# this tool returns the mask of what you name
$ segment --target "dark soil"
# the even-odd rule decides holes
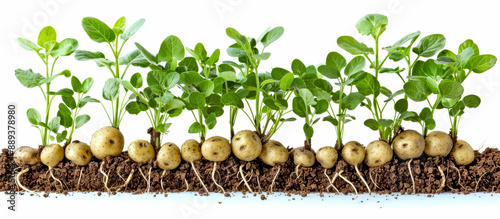
[[[104,162],[103,171],[109,176],[107,186],[113,194],[123,184],[130,174],[134,170],[131,180],[127,186],[119,191],[137,194],[147,192],[147,182],[145,178],[150,180],[150,186],[149,191],[153,193],[193,191],[205,193],[190,164],[183,162],[175,171],[168,171],[162,176],[163,170],[155,166],[154,161],[147,164],[137,164],[128,157],[127,152],[123,152],[119,157],[107,157],[104,161],[94,160],[87,166],[79,167],[66,159],[53,169],[54,175],[65,184],[64,188],[51,178],[47,167],[41,164],[30,167],[29,171],[21,176],[21,183],[27,188],[34,191],[48,193],[53,192],[64,193],[76,191],[85,192],[95,191],[100,192],[109,192],[105,187],[104,176],[99,170],[102,162]],[[456,166],[451,158],[433,157],[423,156],[410,162],[416,186],[416,193],[433,193],[448,192],[461,193],[484,192],[496,193],[500,192],[500,150],[488,147],[483,153],[476,152],[475,159],[472,164],[465,166]],[[283,192],[305,196],[309,193],[319,193],[336,192],[329,185],[328,180],[324,174],[324,169],[318,164],[310,168],[299,167],[298,172],[298,178],[295,172],[295,166],[291,160],[280,166],[271,167],[264,164],[259,160],[251,162],[241,162],[233,156],[225,161],[218,163],[215,178],[220,185],[228,192],[249,191],[238,173],[240,165],[244,165],[243,170],[247,180],[253,191],[265,194],[269,192],[273,179],[276,178],[273,189],[274,192]],[[395,158],[390,162],[378,168],[369,168],[363,164],[358,167],[371,188],[372,192],[381,194],[396,193],[408,194],[413,192],[412,183],[406,162]],[[12,171],[19,172],[24,168],[13,168],[11,156],[5,148],[0,156],[0,191],[8,191],[15,184],[12,180]],[[356,173],[355,169],[344,161],[340,160],[335,167],[326,171],[330,178],[342,171],[342,175],[353,183],[359,193],[364,193],[368,191]],[[203,159],[194,163],[210,193],[211,192],[221,192],[211,179],[214,163]],[[353,188],[338,176],[333,183],[339,191],[345,194],[354,192]],[[446,183],[441,187],[443,178],[439,170],[439,166],[446,178]],[[161,187],[161,177],[163,182],[164,191]],[[279,175],[274,176],[280,168]]]

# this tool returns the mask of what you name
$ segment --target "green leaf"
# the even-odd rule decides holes
[[[174,95],[169,92],[165,92],[162,96],[155,98],[156,102],[161,104],[165,105],[169,102],[174,98]]]
[[[387,127],[391,127],[392,123],[393,125],[393,120],[387,119],[380,119],[379,122],[380,125],[385,128]]]
[[[271,53],[266,52],[264,53],[253,55],[253,57],[259,60],[265,60],[269,59],[269,58],[271,54]]]
[[[307,139],[308,139],[312,138],[314,133],[314,129],[309,124],[305,123],[303,127],[303,130]]]
[[[189,71],[191,72],[184,72],[180,74],[180,76],[179,83],[187,85],[196,85],[200,83],[200,82],[204,80],[197,72]]]
[[[166,133],[172,124],[173,123],[165,123],[167,124],[162,124],[158,125],[155,129],[156,131],[162,133]]]
[[[385,29],[385,27],[388,23],[388,19],[386,16],[379,14],[370,14],[366,15],[358,21],[355,25],[360,34],[365,35],[372,35],[377,38]]]
[[[74,76],[72,76],[71,79],[71,83],[73,91],[77,92],[78,93],[82,93],[82,84],[78,78]]]
[[[105,57],[106,56],[102,53],[100,52],[93,52],[82,50],[76,50],[75,55],[75,59],[79,61],[85,61],[99,59],[104,59]]]
[[[180,77],[179,73],[175,72],[171,72],[166,75],[166,80],[164,86],[167,90],[169,90],[176,86],[180,79]]]
[[[148,106],[141,102],[134,101],[130,102],[126,105],[125,110],[129,113],[133,115],[136,115],[143,111],[146,111],[148,108]]]
[[[472,71],[476,73],[482,73],[492,68],[496,63],[497,59],[494,55],[490,55],[486,54],[487,55],[480,55],[471,57],[468,61],[465,67],[466,69],[470,69]]]
[[[218,62],[220,55],[220,50],[218,49],[216,49],[212,54],[208,60],[207,59],[206,63],[208,66],[213,66]]]
[[[199,92],[194,92],[189,95],[189,101],[190,105],[199,110],[203,109],[206,103],[205,99],[205,95]]]
[[[338,120],[334,118],[331,116],[327,116],[323,118],[323,121],[326,121],[331,123],[332,125],[337,126],[338,126]]]
[[[306,67],[303,63],[303,62],[297,59],[294,59],[291,66],[293,73],[296,75],[302,76],[306,71]]]
[[[315,105],[316,103],[315,99],[314,101],[314,96],[310,90],[306,88],[301,88],[303,89],[299,89],[299,95],[302,99],[306,105],[306,106]]]
[[[305,104],[304,100],[299,96],[295,96],[292,103],[293,108],[293,112],[300,117],[304,118],[306,117],[308,113],[307,107]]]
[[[244,105],[240,97],[235,93],[226,93],[222,95],[221,100],[222,103],[227,106],[234,106],[239,108],[242,109],[244,108]]]
[[[464,89],[462,85],[458,82],[448,79],[446,79],[442,81],[441,82],[439,85],[440,94],[443,98],[447,98],[451,99],[460,98],[464,91]]]
[[[366,96],[372,95],[377,96],[380,94],[380,84],[374,76],[370,74],[365,74],[364,77],[356,82],[355,85],[358,90],[358,92]]]
[[[374,53],[373,49],[368,47],[363,43],[358,42],[357,40],[350,36],[342,36],[337,39],[337,43],[339,47],[352,54],[353,55],[372,54]]]
[[[347,62],[345,58],[339,53],[335,52],[330,52],[327,56],[326,61],[326,65],[331,66],[337,69],[337,71],[339,71],[345,67],[346,67]]]
[[[56,140],[59,144],[60,143],[65,140],[65,139],[67,135],[67,130],[62,131],[64,132],[58,133],[57,132]]]
[[[463,50],[463,51],[456,55],[455,60],[462,65],[465,65],[473,54],[474,54],[474,50],[471,48],[467,48]]]
[[[318,88],[322,90],[322,91],[331,92],[333,89],[332,85],[326,80],[322,79],[317,79],[314,81],[314,85]]]
[[[373,130],[374,131],[378,130],[379,124],[375,119],[367,119],[366,121],[365,119],[364,125],[369,128]]]
[[[339,78],[341,75],[339,70],[335,67],[328,65],[322,65],[318,67],[318,70],[320,73],[328,78],[332,79]]]
[[[142,67],[148,67],[150,64],[150,62],[143,56],[139,50],[135,50],[131,52],[122,57],[120,57],[118,61],[119,63],[119,65],[130,65]]]
[[[29,88],[31,88],[39,86],[41,81],[45,79],[45,77],[38,73],[34,73],[31,69],[26,70],[20,69],[16,69],[15,71],[15,75],[16,77],[24,87]]]
[[[27,110],[27,117],[29,121],[32,125],[37,125],[41,122],[41,118],[40,114],[36,109],[32,108],[31,108]]]
[[[356,73],[361,71],[364,69],[366,62],[364,57],[362,56],[356,56],[348,63],[344,71],[345,76],[349,76]]]
[[[354,93],[350,93],[342,99],[342,103],[341,107],[344,109],[354,110],[365,98],[365,96],[360,93],[356,92],[352,92]]]
[[[56,33],[55,29],[51,26],[45,26],[40,32],[38,36],[38,39],[37,44],[41,47],[46,48],[45,45],[45,43],[52,41],[56,41],[57,34]]]
[[[181,109],[185,106],[184,102],[178,99],[172,99],[172,100],[168,102],[165,106],[165,111],[169,113],[170,114],[172,110]]]
[[[205,119],[206,124],[209,130],[213,129],[217,123],[216,116],[216,114],[212,112],[213,113],[208,114],[208,115]]]
[[[434,55],[445,47],[446,41],[445,37],[443,35],[439,34],[434,34],[425,37],[421,39],[419,43],[414,47],[412,51],[418,55],[422,57],[430,57]]]
[[[292,73],[287,73],[281,78],[280,82],[280,86],[281,90],[285,91],[288,90],[293,83],[294,79],[294,74]]]
[[[461,44],[460,45],[458,51],[458,53],[462,53],[466,48],[470,48],[473,49],[473,55],[475,56],[480,55],[480,52],[478,46],[470,39],[468,39]],[[451,58],[453,58],[452,56]]]
[[[50,120],[47,126],[49,130],[53,132],[53,133],[57,133],[59,131],[60,125],[60,118],[58,117],[54,117],[54,118]]]
[[[284,32],[284,28],[282,27],[276,27],[266,33],[262,38],[261,41],[264,46],[265,47],[269,46],[272,43],[277,40],[282,36]]]
[[[133,35],[142,27],[145,22],[145,20],[143,17],[135,22],[126,30],[123,33],[120,37],[123,40],[127,40]]]
[[[233,81],[233,82],[237,80],[237,77],[235,72],[231,71],[225,71],[220,73],[220,77],[221,77],[226,81]]]
[[[408,110],[408,100],[403,98],[404,99],[401,99],[396,102],[394,107],[396,112],[398,112],[402,114],[404,112]]]
[[[387,88],[383,86],[380,87],[380,91],[384,96],[388,97],[392,96],[392,91],[391,91]]]
[[[85,115],[80,115],[76,117],[75,122],[75,129],[77,129],[81,127],[87,123],[91,118],[89,115],[83,114]]]
[[[154,64],[158,64],[159,63],[159,59],[158,61],[157,57],[147,50],[140,44],[136,42],[135,44],[137,48],[141,53],[150,63]]]
[[[135,88],[137,88],[137,89],[142,87],[143,83],[142,75],[140,73],[136,73],[134,74],[133,74],[130,80],[131,85]]]
[[[441,104],[444,108],[448,108],[448,109],[453,107],[459,100],[460,102],[460,98],[456,98],[452,99],[448,98],[443,98],[442,102],[441,100]]]
[[[53,95],[68,96],[73,96],[74,92],[73,90],[67,88],[63,88],[56,92],[49,92],[49,94]]]
[[[316,104],[313,106],[315,110],[315,114],[318,115],[325,113],[328,109],[329,105],[328,101],[324,99],[319,99],[321,100],[318,100]]]
[[[188,132],[188,133],[195,134],[193,133],[198,133],[202,132],[203,128],[204,129],[200,123],[199,122],[195,122],[189,127]]]
[[[226,28],[226,35],[231,38],[237,42],[241,44],[245,44],[246,42],[246,38],[242,35],[236,30],[236,29],[230,27]]]
[[[454,117],[462,115],[464,112],[465,107],[465,103],[462,101],[458,101],[450,110],[449,112],[450,116]]]
[[[56,78],[60,76],[63,76],[67,78],[71,76],[71,72],[69,70],[65,70],[61,72],[44,79],[39,82],[41,84],[45,84],[50,83]]]
[[[76,106],[76,102],[73,96],[61,96],[62,100],[66,106],[68,106],[71,110],[76,109],[77,105]]]
[[[125,31],[126,22],[126,18],[124,17],[120,17],[115,23],[112,29],[115,33],[116,37],[117,36],[121,34]]]
[[[428,118],[424,120],[425,124],[425,126],[427,129],[432,130],[436,127],[436,123],[434,119],[432,118]]]
[[[58,106],[58,113],[59,113],[64,116],[71,116],[72,113],[71,112],[65,104],[61,103]]]
[[[167,84],[166,73],[163,71],[153,70],[153,71],[148,72],[146,80],[148,85],[154,93],[159,95],[163,95],[165,88]]]
[[[19,37],[17,40],[18,44],[23,48],[29,51],[34,51],[36,52],[41,50],[43,48],[41,48],[31,41],[30,40]]]
[[[116,36],[114,31],[107,25],[103,22],[96,18],[90,17],[86,17],[82,19],[82,26],[85,31],[90,38],[94,41],[98,43],[101,43],[106,42],[110,43],[114,41]]]
[[[471,108],[476,108],[480,105],[481,101],[481,100],[478,96],[474,95],[468,95],[463,98],[463,101],[466,107]]]
[[[209,80],[204,80],[196,86],[201,93],[206,97],[213,93],[214,87],[214,82]]]
[[[432,93],[430,89],[428,88],[427,83],[423,81],[411,80],[404,84],[403,88],[405,92],[408,96],[411,99],[418,102],[426,100],[428,96]]]
[[[120,85],[119,79],[111,78],[107,80],[106,80],[105,84],[103,88],[103,99],[111,101],[111,100],[115,100],[119,97],[119,93]]]
[[[68,38],[61,41],[57,50],[55,50],[51,52],[51,56],[55,57],[64,56],[68,56],[74,53],[78,47],[79,45],[78,41],[76,39],[70,38]]]
[[[383,49],[387,51],[390,51],[397,50],[398,47],[400,47],[407,42],[411,40],[412,40],[412,43],[419,37],[421,33],[420,31],[416,31],[416,32],[409,34],[405,36],[399,40],[394,44],[392,46],[384,47]]]
[[[428,87],[431,91],[431,92],[435,94],[439,94],[439,87],[437,81],[435,80],[431,77],[428,77],[427,76],[426,81]]]
[[[87,96],[85,97],[80,100],[80,105],[79,103],[78,107],[81,108],[87,104],[87,103],[92,102],[99,103],[100,101],[96,99],[89,97],[91,96]]]
[[[181,41],[178,37],[171,35],[166,38],[165,38],[160,47],[160,49],[158,55],[158,59],[161,61],[166,61],[171,62],[174,60],[181,60],[183,59],[185,54],[185,50],[183,45]]]

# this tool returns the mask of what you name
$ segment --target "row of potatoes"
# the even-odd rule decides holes
[[[243,161],[252,161],[258,158],[264,163],[271,166],[287,162],[290,155],[293,159],[297,170],[300,166],[311,167],[317,162],[326,169],[333,168],[338,161],[338,152],[334,147],[326,146],[315,152],[304,147],[295,148],[290,153],[280,142],[272,140],[262,144],[260,138],[255,132],[248,130],[243,130],[234,135],[230,142],[225,138],[218,136],[211,137],[200,144],[197,140],[190,139],[183,143],[180,149],[176,144],[170,142],[163,144],[157,153],[153,145],[144,140],[137,140],[131,143],[128,148],[128,156],[137,163],[147,163],[154,160],[158,167],[166,171],[176,169],[183,160],[191,164],[201,183],[206,189],[193,163],[203,158],[214,162],[214,172],[218,162],[226,160],[232,153],[239,159]],[[392,160],[394,153],[401,160],[411,160],[419,157],[424,153],[429,156],[451,156],[457,165],[469,165],[474,159],[474,152],[472,148],[466,141],[458,140],[453,146],[453,141],[450,136],[444,132],[436,131],[429,133],[425,138],[418,132],[411,130],[406,130],[396,136],[391,145],[387,142],[378,140],[372,142],[365,147],[358,142],[352,141],[345,144],[342,148],[341,153],[342,159],[354,167],[364,182],[357,166],[364,161],[368,167],[376,167],[381,166]],[[39,154],[37,149],[25,146],[18,148],[14,154],[15,163],[20,166],[33,165],[41,162],[48,167],[53,178],[58,181],[52,174],[52,169],[62,161],[64,157],[78,165],[85,166],[90,162],[93,156],[102,161],[107,156],[117,156],[121,154],[124,146],[124,138],[121,132],[113,127],[104,127],[95,132],[92,137],[90,146],[82,142],[74,142],[67,145],[65,149],[58,144],[46,145]],[[242,169],[243,164],[240,168],[240,174],[244,180]],[[248,190],[252,189],[247,184]]]

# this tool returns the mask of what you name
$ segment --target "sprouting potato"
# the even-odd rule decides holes
[[[316,154],[316,159],[323,167],[324,168],[328,169],[332,168],[336,164],[338,157],[338,153],[336,149],[334,147],[330,146],[326,146],[322,148],[318,150],[318,151]]]
[[[202,154],[207,160],[215,162],[218,162],[226,160],[230,155],[231,153],[231,147],[228,140],[222,137],[218,136],[215,136],[210,138],[203,142],[201,149]]]
[[[291,152],[294,162],[295,165],[299,165],[305,167],[310,167],[314,165],[315,161],[315,155],[313,151],[305,149],[305,147],[296,147],[298,148],[294,148]]]
[[[362,162],[365,158],[365,149],[359,142],[351,141],[347,143],[346,143],[342,149],[342,157],[345,161],[351,165],[356,166]]]
[[[37,149],[27,146],[23,146],[18,148],[17,148],[14,153],[14,160],[17,165],[21,167],[27,165],[32,165],[36,164],[40,162],[40,158]]]
[[[133,160],[138,163],[146,163],[154,159],[155,157],[155,150],[153,146],[148,142],[144,140],[136,140],[129,145],[128,150],[128,154],[132,160]]]
[[[64,149],[58,144],[51,144],[44,147],[40,155],[40,158],[42,163],[50,168],[53,168],[59,164],[64,158]]]
[[[85,166],[90,162],[92,158],[92,154],[90,148],[90,146],[85,143],[81,142],[75,142],[68,144],[65,149],[65,156],[67,159],[80,166]]]
[[[466,142],[462,140],[458,140],[452,150],[450,154],[450,156],[455,159],[454,160],[457,165],[468,165],[474,161],[475,156],[474,151],[470,145]]]
[[[161,169],[168,170],[172,170],[176,168],[180,165],[181,161],[181,153],[177,145],[173,143],[169,142],[164,144],[159,151],[157,157],[157,161],[158,165]]]
[[[182,144],[181,149],[181,155],[183,160],[190,163],[200,160],[202,157],[201,148],[199,142],[193,139],[190,139],[186,141],[186,142]]]
[[[91,151],[94,156],[100,160],[103,160],[107,156],[116,156],[120,155],[124,147],[124,138],[122,133],[116,128],[109,126],[108,127],[104,127],[98,130],[93,134],[91,139],[90,144]]]
[[[441,156],[445,157],[449,154],[453,147],[453,141],[450,136],[450,135],[444,132],[440,131],[434,131],[430,133],[429,133],[425,139],[425,147],[424,151],[426,155],[434,157],[437,156]]]
[[[261,140],[255,132],[248,130],[244,130],[235,134],[232,139],[231,143],[232,147],[232,151],[235,156],[241,160],[246,161],[251,161],[257,158],[261,153],[262,149],[262,145]]]
[[[272,166],[274,166],[279,163],[284,163],[288,160],[289,156],[289,152],[288,151],[280,142],[273,140],[269,140],[268,142],[263,145],[262,151],[259,157],[265,164]]]
[[[400,159],[405,160],[416,158],[421,156],[425,148],[425,140],[423,136],[419,133],[415,131],[411,130],[406,131],[402,132],[395,137],[393,141],[393,148],[394,152]]]
[[[385,141],[377,140],[378,141],[374,141],[367,145],[366,149],[365,162],[369,167],[378,167],[383,165],[392,160],[393,156],[393,150],[392,150],[390,145]]]

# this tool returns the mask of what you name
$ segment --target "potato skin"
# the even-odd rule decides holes
[[[138,163],[146,163],[154,159],[155,157],[155,148],[148,142],[144,140],[136,140],[129,145],[128,150],[128,154],[130,158],[134,161]]]
[[[58,165],[64,158],[64,149],[58,144],[51,144],[44,147],[40,155],[40,158],[42,163],[50,168],[52,168]]]
[[[241,160],[246,161],[251,161],[257,158],[260,154],[262,150],[262,145],[261,140],[255,132],[248,130],[242,130],[234,135],[231,142],[232,147],[232,151],[235,156]]]
[[[16,149],[13,156],[15,162],[18,166],[22,167],[26,165],[33,165],[41,162],[39,154],[37,149],[27,146],[23,146]]]
[[[201,148],[199,142],[193,139],[190,139],[186,141],[181,145],[181,156],[183,160],[190,163],[200,160],[202,157]]]
[[[450,154],[450,156],[455,159],[454,160],[457,165],[468,165],[474,161],[475,156],[474,151],[470,145],[466,142],[462,140],[458,140],[452,150]]]
[[[444,132],[440,131],[434,131],[430,133],[429,133],[425,139],[425,147],[424,151],[426,155],[434,157],[437,156],[441,156],[445,157],[449,154],[453,147],[453,141],[450,136],[450,135]]]
[[[342,149],[342,157],[345,161],[351,165],[355,166],[361,163],[365,158],[365,150],[363,146],[359,142],[353,141],[349,141],[351,142],[346,143]]]
[[[279,163],[283,163],[287,162],[289,157],[289,153],[287,149],[279,142],[274,140],[269,140],[268,142],[263,145],[262,151],[259,157],[264,163],[270,166],[274,166]]]
[[[405,160],[411,159],[413,158],[417,158],[421,156],[425,148],[425,140],[423,136],[419,133],[413,130],[408,130],[403,132],[402,132],[394,138],[393,143],[393,148],[394,152],[400,159]]]
[[[208,139],[204,142],[203,143],[201,147],[201,150],[203,157],[210,161],[217,162],[223,161],[225,160],[230,156],[231,152],[231,147],[228,140],[222,137],[218,136],[215,136]]]
[[[85,143],[81,142],[75,142],[68,144],[65,149],[65,156],[67,159],[80,166],[85,166],[90,162],[92,158],[92,154],[90,148],[90,146]]]
[[[108,127],[104,127],[98,130],[93,134],[91,139],[90,144],[91,151],[94,156],[100,160],[104,159],[107,156],[116,156],[120,155],[124,147],[124,138],[122,133],[116,128],[109,126]]]
[[[157,163],[160,168],[166,170],[172,170],[176,168],[180,165],[181,161],[181,153],[179,148],[176,144],[169,142],[164,144],[163,144],[159,151],[158,150],[157,159]]]
[[[337,161],[338,157],[338,153],[336,149],[334,147],[330,146],[325,146],[318,150],[318,151],[316,154],[316,159],[324,168],[328,169],[333,168]]]
[[[366,148],[365,163],[370,167],[378,167],[383,165],[392,160],[393,156],[393,151],[391,147],[386,141],[377,140],[368,144]]]
[[[295,166],[296,165],[300,165],[304,167],[310,167],[314,165],[315,161],[315,155],[313,151],[305,149],[305,147],[297,147],[299,148],[295,148],[291,151]]]

